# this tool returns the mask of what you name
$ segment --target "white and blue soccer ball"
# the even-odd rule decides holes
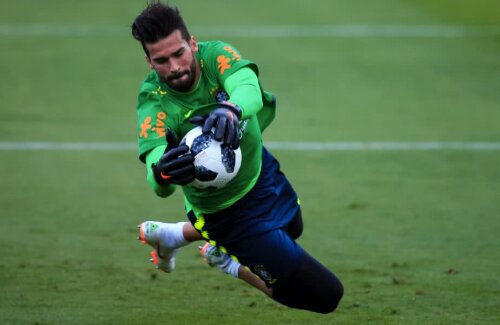
[[[182,140],[180,144],[186,144],[190,149],[191,154],[194,156],[195,178],[191,185],[197,188],[203,189],[211,187],[220,189],[227,185],[237,174],[241,166],[241,148],[233,149],[219,141],[213,139],[213,132],[206,135],[202,133],[202,127],[198,126],[188,132]]]

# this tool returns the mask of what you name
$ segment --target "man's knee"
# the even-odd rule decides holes
[[[303,261],[294,273],[283,283],[278,283],[273,288],[273,299],[289,307],[308,310],[319,313],[325,314],[333,312],[337,307],[343,295],[343,286],[337,277],[318,262],[310,256],[306,254]]]

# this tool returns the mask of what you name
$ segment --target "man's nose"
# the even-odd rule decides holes
[[[172,73],[174,73],[179,72],[181,67],[178,62],[177,60],[172,60],[170,65],[170,69]]]

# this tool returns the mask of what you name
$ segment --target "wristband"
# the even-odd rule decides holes
[[[225,108],[231,111],[232,112],[237,116],[238,120],[241,119],[242,114],[242,110],[241,109],[238,105],[225,101],[220,103],[219,103],[222,108]]]

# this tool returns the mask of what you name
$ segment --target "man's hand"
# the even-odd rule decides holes
[[[186,145],[182,145],[178,146],[176,137],[172,130],[168,128],[166,136],[167,142],[167,147],[164,154],[157,163],[152,165],[153,174],[158,184],[165,185],[172,184],[181,185],[185,185],[193,181],[195,170],[193,162],[194,160],[193,154],[189,153],[189,147]]]
[[[236,150],[239,146],[239,120],[241,117],[241,110],[238,106],[228,103],[221,103],[221,106],[213,111],[207,116],[204,117],[200,116],[195,116],[188,121],[196,125],[202,126],[202,132],[205,134],[211,133],[212,128],[215,128],[214,139],[221,142]]]

